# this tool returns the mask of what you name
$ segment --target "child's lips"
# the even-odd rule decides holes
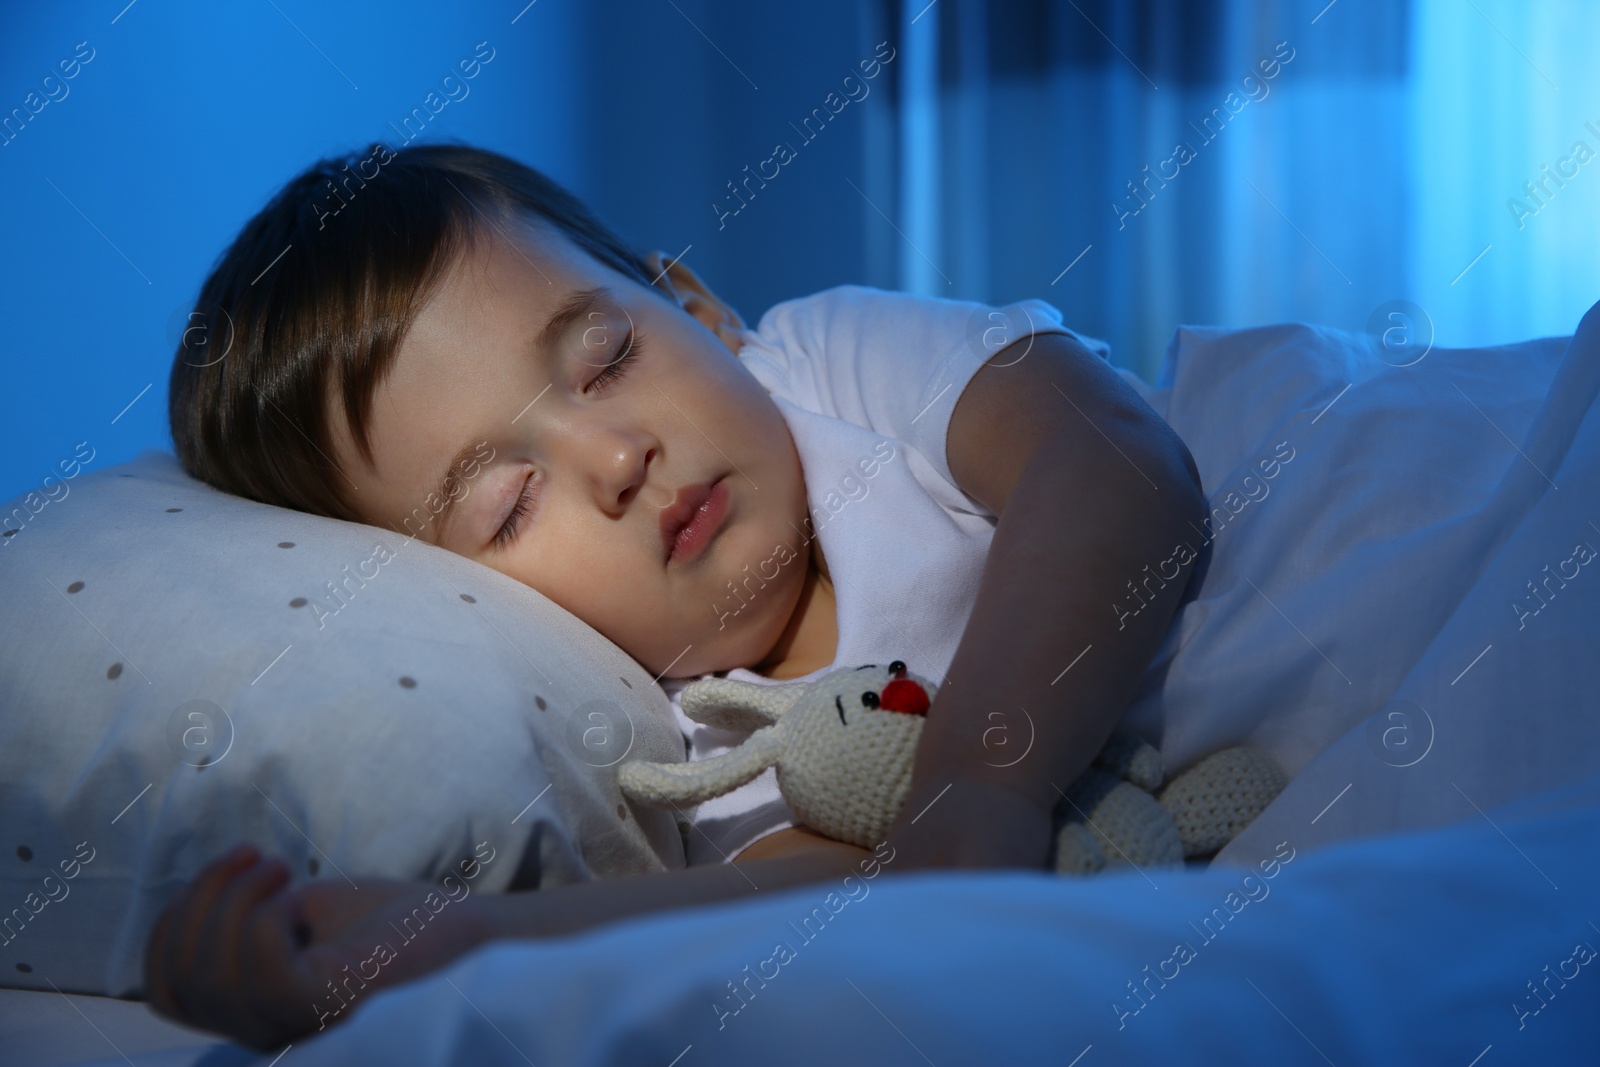
[[[692,518],[695,512],[710,495],[711,483],[685,485],[675,495],[673,500],[661,510],[658,519],[665,556],[669,561],[674,550],[678,533]]]
[[[688,561],[700,555],[724,524],[727,515],[730,491],[724,476],[720,476],[711,483],[684,487],[679,493],[673,506],[663,512],[661,522],[667,564]]]

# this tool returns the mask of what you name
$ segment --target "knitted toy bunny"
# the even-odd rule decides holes
[[[806,683],[772,685],[709,677],[687,686],[680,699],[686,716],[712,727],[754,731],[739,747],[708,760],[676,763],[626,762],[618,767],[619,787],[631,799],[652,806],[693,804],[727,793],[776,765],[779,789],[796,817],[818,833],[870,849],[880,842],[899,812],[909,791],[915,748],[936,687],[897,659],[885,668],[876,664],[840,669]],[[1115,734],[1090,766],[1066,791],[1067,811],[1056,840],[1055,869],[1069,873],[1092,873],[1110,864],[1171,865],[1216,851],[1254,819],[1287,784],[1282,770],[1260,750],[1232,747],[1204,759],[1161,789],[1162,771],[1156,750],[1135,737]]]

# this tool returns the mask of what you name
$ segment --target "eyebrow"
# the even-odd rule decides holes
[[[562,302],[528,347],[527,355],[550,354],[559,341],[571,328],[612,295],[608,286],[598,286],[592,288],[572,291]],[[452,480],[462,476],[467,461],[473,457],[482,441],[470,441],[457,451],[439,481],[434,493],[443,500],[443,506],[434,519],[434,545],[441,544],[448,523],[455,513],[456,504],[468,494],[452,497],[449,492]]]

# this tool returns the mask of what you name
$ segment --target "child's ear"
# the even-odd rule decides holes
[[[653,284],[692,316],[717,335],[730,350],[736,353],[741,345],[739,336],[746,326],[737,311],[717,297],[687,265],[656,249],[644,257],[644,263],[654,279]]]

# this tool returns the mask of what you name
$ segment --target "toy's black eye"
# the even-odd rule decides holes
[[[848,725],[847,721],[846,721],[840,697],[836,696],[836,707],[842,724]]]
[[[861,700],[862,704],[869,708],[878,708],[880,702],[877,692],[867,691],[862,693]]]
[[[889,666],[889,672],[897,677],[905,673],[907,668],[905,662],[898,660],[894,660]]]

